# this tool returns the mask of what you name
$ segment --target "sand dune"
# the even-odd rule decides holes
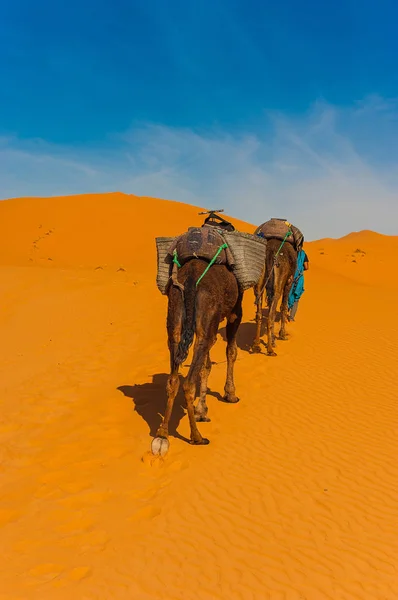
[[[168,201],[158,201],[148,198],[116,193],[97,195],[88,195],[54,198],[28,198],[7,200],[0,203],[0,264],[24,265],[57,266],[78,268],[127,265],[146,273],[157,257],[153,237],[159,235],[177,235],[188,224],[202,224],[204,218],[198,216],[199,209],[185,204]],[[234,220],[241,228],[251,227]]]
[[[314,242],[310,245],[312,260],[317,266],[322,267],[337,274],[343,275],[353,280],[372,287],[377,286],[398,288],[398,279],[393,276],[393,266],[398,260],[398,236],[388,236],[369,231],[352,232],[338,240],[327,239]]]
[[[155,289],[155,235],[173,235],[200,221],[196,208],[181,204],[118,194],[51,199],[22,199],[0,202],[1,327],[0,512],[1,541],[0,600],[178,599],[391,600],[397,598],[397,468],[396,453],[397,341],[395,268],[398,252],[398,238],[362,231],[338,240],[323,240],[306,245],[312,263],[296,322],[290,326],[291,340],[278,343],[277,359],[247,353],[254,334],[253,292],[246,293],[235,378],[241,403],[231,406],[218,401],[225,375],[223,328],[214,350],[209,397],[210,424],[199,424],[212,443],[207,447],[191,447],[184,440],[190,430],[179,396],[172,419],[171,451],[164,464],[142,462],[164,407],[168,358],[165,330],[166,299]],[[254,226],[238,223],[239,227],[252,231]]]

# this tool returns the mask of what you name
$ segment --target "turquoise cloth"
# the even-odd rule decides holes
[[[297,300],[298,301],[304,292],[304,278],[303,274],[304,270],[304,263],[306,258],[306,254],[302,249],[298,254],[297,265],[293,283],[289,296],[288,301],[288,305],[289,311]]]

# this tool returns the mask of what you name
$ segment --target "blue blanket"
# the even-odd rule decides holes
[[[297,265],[293,283],[289,296],[288,301],[288,305],[289,311],[297,300],[298,301],[304,292],[304,278],[303,274],[304,270],[304,264],[306,255],[304,251],[300,250],[298,254]]]

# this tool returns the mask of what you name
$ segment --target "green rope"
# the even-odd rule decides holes
[[[274,259],[275,261],[284,245],[287,238],[291,235],[293,235],[293,232],[289,229],[284,238],[276,254]]]
[[[181,267],[181,265],[178,260],[177,250],[175,249],[173,253],[173,263],[175,263],[180,269]]]
[[[214,263],[218,257],[221,252],[228,247],[226,243],[225,243],[219,247],[216,253],[202,274],[199,278],[196,283],[196,286],[198,286],[200,282]]]

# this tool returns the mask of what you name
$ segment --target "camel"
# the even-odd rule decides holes
[[[263,275],[258,283],[254,288],[257,306],[256,317],[256,334],[252,349],[253,352],[261,352],[260,342],[262,318],[262,310],[264,291],[266,291],[269,310],[267,322],[267,354],[270,356],[277,356],[274,350],[275,344],[275,337],[274,326],[277,306],[280,299],[282,297],[280,310],[281,316],[281,325],[279,335],[280,340],[287,340],[286,324],[288,313],[288,299],[293,280],[297,262],[297,253],[293,245],[288,242],[284,243],[282,247],[280,239],[270,238],[267,243],[266,258]]]
[[[174,403],[179,387],[179,367],[185,361],[196,334],[192,361],[186,378],[183,385],[191,432],[191,445],[208,445],[210,440],[201,436],[196,423],[209,421],[206,400],[208,378],[211,370],[210,351],[215,343],[220,322],[227,318],[226,332],[227,336],[227,369],[224,402],[235,403],[239,401],[236,395],[234,381],[234,366],[237,355],[236,335],[242,318],[242,302],[243,292],[240,292],[236,278],[226,265],[212,265],[197,286],[197,282],[208,266],[208,262],[202,259],[194,258],[183,265],[172,279],[167,293],[168,297],[167,331],[170,356],[170,374],[166,385],[167,403],[164,418],[152,442],[152,454],[164,456],[169,449],[168,426]],[[201,384],[198,404],[194,407],[197,381]]]

